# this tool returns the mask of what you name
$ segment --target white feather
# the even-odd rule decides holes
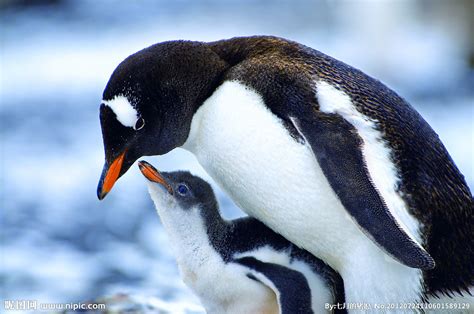
[[[138,114],[136,110],[125,96],[121,95],[116,95],[113,99],[109,100],[102,100],[102,103],[111,108],[115,114],[118,121],[123,125],[127,127],[133,127],[138,119]]]

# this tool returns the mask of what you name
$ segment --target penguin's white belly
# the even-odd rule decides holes
[[[292,137],[279,118],[266,107],[261,97],[254,91],[237,82],[224,82],[194,115],[189,136],[183,147],[193,153],[209,174],[245,212],[258,219],[297,245],[309,251],[340,272],[344,279],[347,302],[412,302],[420,298],[421,288],[421,270],[405,267],[386,254],[365,235],[348,214],[327,180],[308,145],[300,143]]]
[[[279,313],[279,309],[275,293],[269,288],[247,277],[248,270],[242,266],[231,263],[223,265],[221,269],[214,269],[210,277],[203,274],[187,274],[187,270],[180,265],[180,268],[184,281],[198,296],[203,304],[207,313],[212,314],[228,313],[231,314],[252,313],[273,314]]]
[[[261,101],[253,91],[246,90],[245,98],[221,99],[219,92],[228,94],[223,85],[197,112],[193,121],[190,136],[184,147],[194,153],[204,168],[244,211],[260,220],[292,241],[324,259],[332,265],[337,262],[335,257],[343,255],[342,251],[347,247],[340,242],[360,240],[364,236],[346,212],[321,170],[310,148],[292,138],[279,119],[264,106],[255,105]],[[237,83],[224,83],[241,85]]]

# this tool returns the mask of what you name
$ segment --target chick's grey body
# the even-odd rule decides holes
[[[208,43],[176,41],[154,45],[127,58],[114,72],[104,92],[101,119],[107,161],[98,189],[99,198],[103,198],[117,178],[125,173],[138,156],[164,154],[176,147],[183,147],[193,153],[205,169],[242,209],[294,243],[322,259],[339,272],[345,280],[347,302],[416,302],[435,296],[466,297],[474,282],[473,249],[474,202],[467,184],[436,134],[424,120],[406,101],[380,82],[357,70],[318,51],[294,42],[274,37],[259,36],[231,39]],[[146,126],[121,123],[119,104],[125,104],[137,119],[144,118]],[[388,284],[379,286],[380,279]]]
[[[213,191],[207,182],[187,172],[173,172],[160,174],[173,189],[173,195],[154,182],[149,182],[149,190],[164,226],[175,249],[181,272],[186,283],[200,298],[209,313],[251,313],[248,311],[279,311],[283,314],[296,313],[325,313],[329,311],[325,304],[344,303],[344,291],[342,279],[336,272],[323,262],[304,250],[300,249],[255,219],[248,217],[228,221],[221,218]],[[188,190],[184,195],[177,191],[180,185],[185,185]],[[334,311],[344,313],[344,309]],[[276,293],[276,300],[272,296]]]

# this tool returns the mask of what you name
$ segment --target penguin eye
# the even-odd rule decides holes
[[[133,130],[137,130],[137,131],[142,129],[143,128],[145,124],[145,121],[141,116],[136,122],[133,128],[135,129]]]
[[[187,186],[183,184],[179,184],[177,188],[177,192],[181,195],[183,195],[183,196],[187,194],[189,190]]]

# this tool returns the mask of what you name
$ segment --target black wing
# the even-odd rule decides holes
[[[434,269],[435,263],[431,256],[419,245],[412,240],[399,226],[370,180],[362,152],[362,140],[354,127],[340,116],[333,114],[314,113],[313,119],[304,119],[290,118],[294,126],[310,146],[324,174],[343,205],[349,213],[370,238],[389,254],[405,265],[413,268],[426,269]]]
[[[281,314],[292,314],[296,313],[303,314],[307,314],[314,313],[311,304],[311,291],[308,283],[304,275],[299,272],[277,264],[263,262],[252,257],[244,257],[233,261],[249,268],[249,272],[248,276],[253,279],[262,283],[274,291],[277,296]]]

